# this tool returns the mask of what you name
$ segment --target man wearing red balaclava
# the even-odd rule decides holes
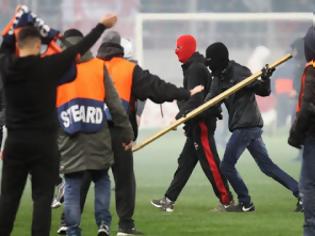
[[[226,179],[221,175],[220,168],[220,160],[215,146],[214,133],[216,126],[217,117],[221,117],[221,111],[220,107],[216,107],[210,109],[193,119],[185,123],[184,129],[187,139],[178,160],[178,166],[172,181],[163,198],[151,201],[152,205],[168,212],[172,212],[174,209],[175,202],[189,178],[197,163],[199,161],[204,172],[211,184],[216,195],[223,206],[228,207],[232,202],[232,194],[230,193]],[[200,85],[204,86],[206,91],[210,87],[211,81],[211,76],[205,64],[205,59],[200,53],[196,51],[196,39],[191,35],[182,35],[177,39],[175,52],[179,60],[182,64],[183,73],[184,77],[183,82],[184,88],[188,89]],[[176,116],[177,120],[202,104],[206,93],[200,92],[191,97],[187,100],[178,103],[179,108],[179,112]]]
[[[191,35],[182,35],[177,39],[175,52],[177,55],[180,62],[184,63],[195,53],[196,49],[196,42],[195,38]]]

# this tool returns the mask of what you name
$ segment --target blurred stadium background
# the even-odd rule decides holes
[[[312,13],[315,9],[315,0],[290,0],[284,1],[272,0],[103,0],[0,0],[0,26],[3,27],[11,17],[17,4],[22,3],[27,5],[51,26],[61,30],[76,27],[86,33],[105,12],[116,12],[120,18],[116,30],[134,43],[134,57],[145,68],[167,80],[180,86],[182,82],[182,73],[174,51],[176,38],[181,34],[191,33],[197,38],[199,51],[203,53],[208,45],[216,41],[223,41],[230,49],[230,58],[250,67],[254,71],[261,68],[266,62],[270,63],[289,51],[294,54],[294,58],[277,69],[273,77],[273,92],[271,97],[258,99],[266,123],[264,136],[273,160],[298,179],[299,171],[298,152],[288,146],[286,141],[296,100],[296,91],[299,87],[299,78],[304,66],[303,37],[308,27],[312,25]],[[240,217],[233,214],[218,214],[210,211],[217,203],[208,184],[199,167],[196,170],[178,202],[176,211],[171,216],[161,213],[148,204],[151,199],[162,195],[169,182],[176,167],[176,160],[183,142],[182,131],[176,131],[135,154],[135,166],[138,183],[136,219],[137,226],[148,235],[213,235],[217,236],[228,235],[301,235],[302,225],[302,215],[292,212],[295,202],[288,192],[259,172],[252,159],[246,152],[239,165],[242,174],[249,185],[258,211],[253,214]],[[177,110],[175,103],[163,104],[163,118],[160,107],[147,101],[141,123],[140,140],[167,125]],[[266,20],[239,21],[236,14],[234,20],[228,21],[206,20],[171,20],[140,20],[144,15],[152,13],[175,13],[180,15],[190,13],[199,13],[213,15],[231,13],[260,15],[265,14]],[[31,214],[31,202],[29,194],[23,197],[22,206],[13,236],[29,235],[28,231]],[[93,218],[93,203],[90,198],[82,220],[85,235],[95,235],[95,230]],[[219,122],[216,134],[221,157],[229,133],[226,127],[226,114],[224,120]],[[54,235],[57,227],[60,210],[54,211],[52,235]],[[275,17],[280,16],[290,18],[283,20],[267,20],[270,13]],[[117,218],[114,217],[113,232],[115,232]],[[115,216],[114,205],[112,200],[112,211]]]
[[[258,100],[265,117],[266,124],[271,126],[270,130],[274,131],[278,127],[287,127],[290,123],[290,118],[293,113],[293,106],[296,95],[294,89],[300,85],[298,75],[303,67],[302,42],[301,38],[312,23],[312,12],[315,8],[315,0],[292,0],[286,1],[268,0],[264,1],[254,0],[226,0],[222,1],[210,0],[127,0],[56,0],[52,1],[46,0],[0,0],[1,7],[0,16],[0,26],[4,26],[11,16],[17,3],[25,3],[50,25],[58,29],[63,30],[73,27],[79,28],[86,33],[105,12],[116,12],[120,18],[116,29],[126,38],[130,39],[134,45],[134,56],[142,66],[159,75],[164,79],[178,85],[182,84],[181,70],[174,51],[176,38],[181,34],[188,33],[192,34],[197,38],[199,51],[203,53],[208,45],[216,41],[222,41],[228,46],[231,58],[250,67],[254,72],[267,62],[271,62],[285,53],[294,51],[295,58],[278,70],[273,79],[273,96]],[[166,15],[164,20],[145,20],[141,21],[143,14],[148,15],[148,13],[174,13],[178,15],[190,13],[201,13],[215,17],[217,13],[248,14],[254,13],[249,20],[240,21],[237,15],[229,21],[207,20],[168,20]],[[146,105],[142,120],[141,127],[146,128],[154,128],[165,126],[176,113],[177,109],[175,104],[163,104],[163,111],[164,117],[161,117],[160,107],[149,102]],[[278,13],[287,18],[283,20],[269,20],[270,12],[275,19]],[[266,19],[262,20],[254,19],[255,15]]]

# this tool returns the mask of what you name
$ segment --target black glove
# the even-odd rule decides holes
[[[261,72],[262,72],[261,78],[262,80],[266,80],[270,78],[275,70],[275,68],[269,68],[269,65],[267,64],[262,68]]]
[[[296,126],[296,121],[295,121],[292,126],[290,130],[290,134],[288,140],[288,144],[296,148],[301,149],[302,144],[303,146],[304,139],[304,135],[303,135],[298,132],[297,133]]]

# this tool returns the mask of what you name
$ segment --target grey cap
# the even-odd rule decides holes
[[[105,43],[114,43],[120,45],[121,39],[121,38],[120,34],[116,31],[109,31],[105,32],[105,34],[102,39],[102,44]]]

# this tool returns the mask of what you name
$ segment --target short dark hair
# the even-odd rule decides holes
[[[17,35],[17,43],[19,47],[23,47],[32,41],[32,40],[37,39],[41,40],[41,36],[37,28],[36,28],[32,26],[28,26],[21,28]]]

